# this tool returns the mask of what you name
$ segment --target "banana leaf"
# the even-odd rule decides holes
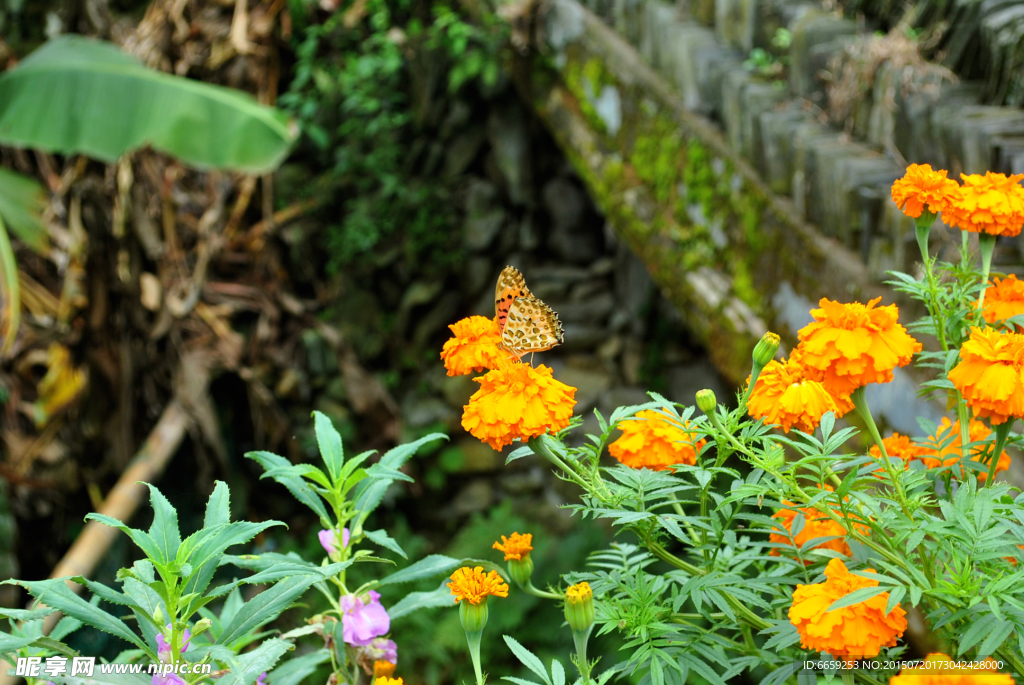
[[[246,93],[148,69],[110,43],[69,35],[52,39],[0,77],[0,143],[66,154],[79,153],[110,163],[130,151],[148,145],[196,167],[229,169],[255,174],[271,171],[284,159],[299,130],[281,111],[261,105]]]

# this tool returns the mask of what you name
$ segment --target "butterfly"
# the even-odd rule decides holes
[[[563,329],[556,313],[546,304],[530,292],[521,273],[511,265],[503,269],[498,279],[495,294],[495,308],[497,321],[501,332],[501,347],[520,358],[525,354],[548,350],[563,342]]]

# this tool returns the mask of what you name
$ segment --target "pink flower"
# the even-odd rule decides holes
[[[154,674],[152,678],[151,685],[188,685],[182,678],[175,674],[171,673],[166,675]]]
[[[372,590],[364,596],[348,595],[341,598],[341,607],[343,611],[343,641],[351,645],[358,646],[368,646],[374,639],[387,633],[390,628],[390,618],[384,608],[379,601],[380,594]]]
[[[268,685],[265,681],[266,675],[267,677],[267,672],[263,672],[259,677],[256,682],[256,685]]]
[[[156,639],[158,648],[158,656],[162,662],[167,662],[171,661],[171,649],[170,645],[162,634],[157,633]],[[179,652],[184,653],[188,646],[191,636],[190,630],[186,629],[183,635],[183,640]],[[172,629],[172,624],[167,624],[166,629],[169,633]]]
[[[342,541],[339,548],[336,531],[332,529],[329,530],[325,529],[319,531],[318,536],[321,544],[331,557],[332,556],[339,554],[341,550],[347,547],[350,539],[350,531],[346,528],[342,528]]]
[[[370,662],[379,660],[397,664],[397,645],[393,640],[381,637],[372,640],[370,644],[361,648],[361,650],[366,656],[366,660]]]

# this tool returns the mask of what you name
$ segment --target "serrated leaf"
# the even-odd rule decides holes
[[[154,541],[166,564],[175,560],[181,541],[178,523],[177,512],[167,499],[154,485],[147,483],[150,491],[150,501],[153,511],[153,522],[149,531],[149,535]]]
[[[268,673],[266,681],[269,685],[299,685],[315,672],[319,665],[329,660],[330,654],[327,649],[319,649],[319,650],[290,659]]]
[[[321,498],[306,481],[299,477],[293,476],[280,476],[273,479],[285,487],[297,500],[311,509],[320,517],[321,521],[330,521],[327,511]],[[266,470],[291,466],[290,462],[283,457],[264,451],[253,451],[245,454],[246,458],[254,459]]]
[[[250,631],[274,619],[314,583],[323,578],[315,575],[305,575],[286,578],[256,596],[241,607],[224,628],[222,633],[217,639],[218,644],[230,645],[244,636]]]
[[[386,531],[382,530],[364,531],[365,536],[375,543],[392,551],[399,555],[404,559],[408,558],[405,552],[395,540],[388,535]]]
[[[422,609],[441,607],[451,607],[455,605],[454,597],[445,583],[442,586],[435,590],[427,592],[414,592],[410,593],[397,603],[388,609],[388,613],[392,620],[412,613]]]
[[[460,565],[460,560],[442,555],[429,555],[423,559],[382,579],[377,583],[378,587],[392,584],[409,582],[432,577],[448,573]]]
[[[316,437],[321,455],[331,477],[332,482],[338,482],[344,466],[344,454],[342,440],[340,435],[327,416],[318,411],[313,411]]]
[[[261,674],[270,670],[279,660],[282,655],[294,648],[293,644],[289,641],[280,639],[270,639],[265,641],[257,648],[235,657],[225,660],[229,672],[217,680],[218,685],[253,685],[259,678]]]
[[[515,656],[530,670],[542,679],[545,685],[553,685],[540,659],[513,638],[507,635],[503,635],[503,639]]]

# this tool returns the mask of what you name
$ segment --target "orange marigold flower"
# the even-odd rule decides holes
[[[890,593],[884,592],[865,601],[828,612],[829,605],[859,588],[878,586],[878,581],[852,574],[840,559],[831,559],[826,568],[824,583],[806,585],[798,584],[793,595],[793,604],[789,611],[789,617],[801,636],[801,644],[805,649],[828,652],[835,658],[857,659],[877,656],[881,648],[894,646],[907,627],[906,613],[899,605],[888,614],[884,614]]]
[[[810,434],[819,423],[822,415],[832,410],[839,418],[854,407],[847,397],[835,397],[828,392],[822,383],[812,379],[808,369],[801,364],[798,356],[791,356],[789,360],[769,362],[761,372],[749,396],[747,406],[749,414],[754,418],[763,418],[767,423],[779,425],[787,433],[793,426]]]
[[[933,170],[930,165],[911,164],[907,169],[904,177],[894,182],[891,189],[892,199],[906,216],[916,219],[921,216],[926,206],[932,214],[944,212],[951,202],[955,200],[959,192],[959,186],[955,180],[947,179],[947,170]]]
[[[496,571],[492,570],[485,575],[482,567],[478,566],[472,569],[465,567],[457,569],[451,576],[451,580],[447,585],[453,595],[456,603],[464,599],[474,605],[478,605],[489,596],[507,597],[509,588]]]
[[[374,685],[404,685],[402,678],[394,679],[386,676],[382,676],[375,679]]]
[[[1006,320],[1016,315],[1024,314],[1024,281],[1018,280],[1016,276],[1012,274],[1005,279],[993,278],[992,283],[986,290],[983,313],[985,320],[989,323]]]
[[[900,674],[892,677],[889,685],[1015,685],[1011,675],[997,672],[998,663],[991,659],[967,664],[955,661],[952,657],[941,653],[933,653],[927,655],[922,665],[902,669]]]
[[[1024,174],[1009,176],[999,173],[987,172],[984,176],[975,174],[969,175],[961,174],[963,184],[956,198],[943,212],[943,219],[948,224],[966,231],[1006,236],[1017,236],[1024,225],[1024,190],[1019,183],[1024,178]]]
[[[506,355],[497,347],[501,340],[501,335],[496,320],[481,316],[470,316],[448,326],[455,336],[444,343],[441,354],[448,376],[457,376],[485,370],[500,368]]]
[[[801,547],[808,541],[819,538],[838,536],[834,539],[817,544],[811,549],[828,549],[850,557],[851,550],[845,539],[846,532],[841,525],[813,507],[795,509],[783,508],[773,514],[772,518],[778,520],[784,528],[792,533],[794,521],[798,515],[802,515],[804,521],[803,526],[795,536],[778,533],[771,533],[769,539],[770,543],[777,543],[789,546],[795,543],[795,547]],[[781,553],[779,548],[773,548],[769,554],[778,557]],[[868,529],[860,523],[856,525],[866,533]],[[786,501],[787,506],[795,507],[794,503]]]
[[[501,536],[501,542],[495,542],[491,548],[504,552],[504,561],[515,560],[520,560],[532,551],[532,534],[527,534],[521,535],[517,532],[514,532],[511,537]]]
[[[911,460],[920,458],[927,450],[920,446],[913,443],[909,437],[898,433],[894,433],[890,436],[882,440],[889,458],[899,458],[905,461],[904,467],[909,469],[909,464]],[[872,445],[868,453],[876,459],[881,459],[881,451],[877,445]]]
[[[554,379],[550,368],[542,365],[536,368],[522,363],[513,363],[505,368],[494,370],[473,380],[481,384],[481,388],[472,396],[464,409],[462,425],[469,433],[498,450],[518,439],[526,440],[546,433],[560,431],[568,426],[575,404],[575,389]]]
[[[396,664],[385,660],[375,660],[373,663],[373,676],[376,678],[388,678],[395,673]]]
[[[875,298],[866,304],[856,303],[845,304],[821,298],[818,309],[810,311],[815,320],[799,331],[799,361],[806,367],[813,370],[813,378],[820,381],[833,396],[848,397],[857,388],[873,383],[886,383],[893,379],[893,368],[906,365],[922,347],[898,322],[898,310],[895,304],[876,308],[881,298]]]
[[[992,329],[973,328],[968,341],[963,344],[960,351],[960,363],[949,372],[948,377],[955,387],[960,391],[976,417],[990,417],[994,424],[1001,424],[1011,417],[1024,417],[1024,378],[1021,373],[1024,368],[1024,335],[1015,333],[1005,333]]]
[[[672,466],[678,464],[695,465],[697,455],[707,442],[702,439],[698,440],[696,432],[685,430],[689,425],[688,421],[682,428],[655,410],[645,410],[637,413],[635,419],[624,420],[617,425],[623,434],[609,446],[609,453],[623,464],[636,469],[667,470]]]
[[[943,418],[937,429],[936,434],[931,441],[931,446],[924,449],[922,460],[928,468],[936,468],[957,464],[962,458],[962,443],[960,435],[960,421],[953,422],[948,418]],[[993,433],[983,421],[969,420],[969,441],[973,443],[986,441]],[[1010,456],[1004,451],[999,457],[996,468],[996,473],[1008,470],[1010,465]],[[984,446],[978,445],[971,449],[972,460],[980,462],[979,458],[984,452]],[[957,469],[952,469],[953,478],[963,479],[965,470],[962,465]],[[986,465],[983,471],[975,471],[979,483],[984,482],[988,477]],[[948,443],[940,447],[946,440]]]

